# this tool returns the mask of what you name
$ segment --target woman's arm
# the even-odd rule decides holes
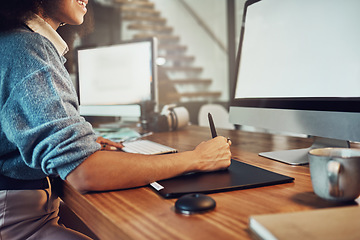
[[[230,144],[225,137],[217,137],[206,142],[200,143],[194,150],[180,153],[161,155],[146,155],[127,153],[119,151],[98,151],[93,154],[68,175],[66,180],[80,192],[93,191],[100,191],[129,188],[147,185],[152,182],[195,171],[213,171],[227,168],[230,164],[231,155],[230,148]]]

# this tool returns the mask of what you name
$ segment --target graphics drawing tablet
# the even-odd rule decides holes
[[[176,198],[189,193],[211,193],[241,189],[245,189],[265,186],[291,182],[295,179],[293,178],[270,171],[264,169],[231,159],[231,164],[228,169],[220,171],[195,173],[176,177],[169,179],[159,181],[149,184],[154,190],[164,198]]]

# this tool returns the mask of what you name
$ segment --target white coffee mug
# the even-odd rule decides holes
[[[308,152],[309,159],[311,179],[314,192],[320,197],[328,200],[339,201],[350,201],[356,199],[360,194],[360,149],[342,148],[323,148],[319,149],[313,149]]]

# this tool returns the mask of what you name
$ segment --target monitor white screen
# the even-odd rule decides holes
[[[282,132],[298,133],[332,139],[360,141],[360,29],[357,25],[360,21],[360,1],[314,0],[310,1],[298,0],[249,0],[245,4],[237,61],[236,84],[234,96],[230,109],[230,121],[235,124],[252,126]]]
[[[305,1],[293,0],[266,0],[255,3],[247,9],[245,27],[237,85],[235,97],[240,98],[306,97],[360,97],[360,46],[360,29],[358,25],[360,18],[360,1],[354,0],[344,1],[324,0]]]
[[[144,101],[155,100],[155,86],[154,47],[153,39],[148,40],[132,41],[112,45],[90,48],[78,48],[77,53],[78,77],[78,89],[80,105],[80,114],[87,116],[109,116],[132,117],[140,117],[141,113],[140,108],[140,104]]]

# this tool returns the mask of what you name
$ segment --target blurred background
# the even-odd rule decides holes
[[[236,57],[242,19],[244,0],[90,0],[88,6],[89,10],[83,25],[79,26],[68,26],[60,27],[58,31],[69,44],[70,52],[66,55],[67,61],[66,66],[76,83],[75,48],[82,46],[99,46],[113,44],[128,40],[154,37],[158,39],[157,67],[158,79],[159,107],[169,104],[186,107],[189,111],[191,124],[201,124],[199,113],[203,106],[220,106],[227,111],[233,95]],[[223,128],[227,128],[225,123]]]

